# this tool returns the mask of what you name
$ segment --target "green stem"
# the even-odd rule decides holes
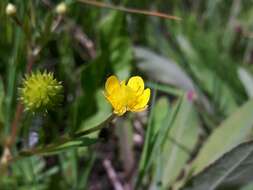
[[[107,119],[97,126],[86,130],[75,134],[72,136],[77,137],[81,137],[94,132],[102,129],[108,126],[106,125],[115,118],[115,114],[111,114]]]
[[[18,156],[11,161],[21,158],[23,157],[21,156],[31,156],[37,154],[42,154],[49,151],[53,149],[57,146],[59,146],[67,142],[72,140],[73,139],[77,139],[94,132],[102,129],[103,128],[107,127],[107,124],[116,116],[113,114],[111,114],[107,119],[97,126],[93,128],[80,132],[70,136],[71,135],[64,135],[59,138],[55,143],[49,144],[43,147],[30,149],[21,151],[20,152],[19,156]]]

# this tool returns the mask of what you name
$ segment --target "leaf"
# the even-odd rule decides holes
[[[226,152],[237,145],[246,140],[247,137],[250,133],[252,127],[253,121],[253,100],[249,100],[249,101],[239,108],[231,115],[219,126],[215,130],[211,135],[203,146],[195,160],[192,166],[194,170],[194,174],[197,174],[207,166],[213,162]]]
[[[101,47],[103,50],[102,54],[108,59],[107,61],[109,65],[111,65],[114,73],[120,78],[128,78],[131,70],[131,64],[133,57],[132,47],[131,40],[129,37],[127,30],[126,31],[127,25],[126,18],[124,14],[117,12],[110,12],[112,13],[108,14],[100,21],[99,26],[100,32],[102,37],[101,38]],[[104,58],[102,61],[106,61]]]
[[[248,96],[252,98],[253,96],[253,76],[245,69],[241,67],[238,70],[238,74],[241,81],[248,95]]]
[[[185,90],[194,90],[194,85],[191,79],[176,63],[169,59],[156,54],[153,52],[145,48],[140,47],[136,47],[135,46],[134,51],[137,61],[137,67],[144,72],[152,79],[158,82],[169,84],[173,85]]]
[[[236,80],[234,76],[231,77],[230,72],[234,71],[234,67],[230,66],[230,67],[223,63],[219,65],[219,70],[217,63],[212,63],[215,61],[220,62],[222,61],[215,57],[219,55],[216,49],[215,50],[216,46],[212,47],[216,52],[208,52],[208,50],[205,50],[205,56],[210,56],[208,59],[204,57],[195,49],[187,38],[181,34],[177,38],[178,44],[186,58],[189,63],[188,64],[193,74],[196,81],[198,81],[198,87],[204,91],[210,94],[217,108],[220,108],[225,114],[229,114],[233,112],[237,107],[236,99],[234,98],[240,93],[236,93],[232,87],[237,87],[234,85],[229,84]],[[222,69],[223,67],[222,74],[220,74],[221,67]],[[223,73],[225,68],[228,72]],[[216,60],[213,59],[216,58]]]
[[[157,152],[155,168],[156,167],[155,179],[152,185],[154,190],[158,188],[162,186],[162,189],[166,189],[171,186],[176,179],[179,175],[183,168],[184,168],[187,161],[190,157],[191,152],[194,148],[197,141],[198,131],[198,122],[194,108],[191,102],[188,100],[186,95],[184,95],[181,105],[180,109],[175,117],[175,121],[170,128],[169,133],[167,133],[165,140],[161,147],[161,149]],[[167,118],[165,117],[162,122],[156,123],[160,125],[164,125],[164,121]],[[160,109],[156,111],[159,119],[160,118],[159,113],[161,116]],[[176,105],[172,105],[172,109],[174,109]],[[161,98],[161,105],[164,104]]]
[[[165,189],[166,188],[171,185],[176,179],[180,173],[183,168],[185,167],[186,163],[190,157],[193,150],[197,142],[199,130],[199,125],[197,116],[192,103],[188,100],[186,95],[185,95],[180,109],[176,117],[175,123],[172,125],[164,147],[163,152],[162,150],[163,159],[161,163],[163,170],[162,183]]]
[[[145,135],[145,140],[142,152],[141,153],[141,157],[139,162],[139,166],[138,170],[139,170],[135,186],[137,187],[134,189],[139,189],[137,188],[141,185],[144,175],[145,175],[148,168],[147,163],[149,161],[151,161],[150,156],[152,149],[152,136],[154,129],[153,123],[155,111],[154,109],[156,100],[157,91],[155,90],[154,90],[152,98],[152,101],[149,116],[148,124]]]
[[[157,85],[158,88],[162,87],[161,88],[174,94],[175,93],[179,92],[181,90],[188,91],[192,91],[198,93],[198,100],[209,113],[211,113],[212,109],[210,104],[206,97],[199,91],[197,87],[195,89],[195,86],[192,80],[184,70],[182,70],[180,66],[171,60],[165,57],[158,55],[151,51],[145,48],[139,47],[135,47],[134,50],[137,61],[137,67],[142,71],[147,74],[150,78],[158,82],[162,83],[167,84],[164,88],[162,85]],[[180,88],[179,90],[173,90],[167,85],[171,85]]]
[[[253,183],[251,181],[251,183],[246,185],[239,190],[252,190],[253,188]]]
[[[252,141],[241,144],[224,155],[211,165],[196,176],[191,179],[183,189],[184,190],[214,190],[221,185],[225,187],[233,186],[237,185],[242,186],[240,185],[246,184],[252,181],[253,177],[252,168],[253,170],[253,141]],[[229,189],[231,188],[226,188]]]
[[[78,189],[84,189],[86,188],[89,181],[87,180],[91,179],[89,177],[90,173],[92,173],[93,169],[92,171],[96,158],[94,153],[93,153],[89,155],[90,157],[89,161],[86,163],[84,167],[85,167],[85,168],[78,177],[79,177],[79,182],[77,190]]]
[[[132,47],[130,41],[130,39],[126,37],[121,37],[119,38],[115,38],[115,39],[111,41],[110,48],[111,48],[110,61],[112,63],[114,71],[117,76],[121,78],[125,78],[129,77],[130,72],[131,68],[131,64],[133,57]]]
[[[168,116],[170,108],[170,104],[167,97],[162,97],[157,100],[157,101],[154,108],[154,112],[153,125],[151,136],[151,137],[155,137],[159,131],[161,127],[164,123],[164,121]],[[160,111],[163,110],[162,112]]]
[[[82,122],[80,127],[79,128],[78,132],[84,131],[99,125],[105,121],[108,117],[112,113],[110,104],[107,101],[103,94],[103,91],[101,90],[99,90],[96,92],[96,96],[97,108],[98,106],[96,114],[93,115]]]
[[[11,165],[12,172],[14,177],[19,184],[18,190],[19,189],[45,189],[46,184],[48,183],[51,178],[59,172],[60,168],[56,165],[50,166],[46,166],[46,160],[41,157],[30,157],[25,159],[19,160],[17,162],[13,162]],[[0,184],[1,188],[6,189],[16,189],[17,187],[18,186],[12,187],[8,182],[8,188],[3,188],[2,184]],[[8,177],[10,179],[11,179],[9,175]],[[33,187],[30,186],[32,185]]]
[[[174,126],[175,122],[176,122],[180,121],[177,119],[180,114],[184,112],[186,101],[181,95],[178,100],[175,103],[170,111],[166,111],[169,108],[165,109],[165,113],[168,112],[168,114],[164,118],[162,122],[157,116],[162,113],[161,112],[160,110],[155,109],[152,107],[149,124],[148,127],[145,138],[145,143],[141,158],[141,160],[139,166],[139,175],[137,179],[136,188],[137,190],[138,186],[142,183],[143,177],[149,173],[148,170],[150,169],[151,165],[156,163],[157,155],[158,155],[160,151],[165,151],[164,154],[164,158],[165,156],[167,161],[168,159],[168,153],[163,149],[165,143],[168,138],[168,134],[170,134],[171,127]],[[156,178],[158,178],[158,182],[159,184],[161,181],[161,177],[160,172],[161,171],[157,170]],[[161,166],[157,165],[157,168],[164,168],[163,162],[159,162],[163,165]],[[187,145],[191,144],[191,140],[189,140]],[[178,167],[177,172],[182,168]],[[157,119],[158,123],[154,123]],[[155,111],[159,111],[156,114]],[[175,177],[173,175],[172,179]],[[159,125],[160,123],[160,126],[156,126]],[[173,163],[174,159],[172,162]],[[183,162],[184,164],[184,159]]]

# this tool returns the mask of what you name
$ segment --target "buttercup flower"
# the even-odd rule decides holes
[[[108,78],[105,85],[105,96],[107,99],[111,104],[114,110],[114,113],[120,116],[124,114],[127,111],[135,112],[139,112],[144,110],[147,108],[147,104],[149,100],[151,92],[149,88],[145,89],[144,88],[144,82],[142,78],[138,76],[135,76],[131,77],[127,83],[127,85],[125,81],[119,81],[117,77],[113,75]]]
[[[26,75],[24,80],[23,81],[23,85],[20,89],[20,99],[23,104],[25,107],[25,109],[34,112],[48,112],[46,111],[55,107],[55,106],[60,105],[59,104],[63,98],[62,91],[63,91],[63,87],[60,82],[59,82],[55,79],[54,78],[53,74],[49,72],[44,71],[42,74],[39,70],[38,72],[30,74],[31,75]]]

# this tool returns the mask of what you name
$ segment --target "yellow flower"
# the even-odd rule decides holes
[[[127,85],[125,81],[119,81],[117,77],[113,75],[108,78],[105,85],[105,96],[107,99],[111,104],[114,110],[114,113],[120,116],[122,115],[127,111],[135,112],[139,112],[145,110],[150,97],[150,93],[151,93],[149,88],[145,89],[144,88],[144,82],[142,78],[138,76],[131,77],[128,82]]]

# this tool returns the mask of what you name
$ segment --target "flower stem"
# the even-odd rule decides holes
[[[102,129],[108,126],[107,125],[107,124],[112,121],[115,117],[116,116],[115,114],[111,114],[107,119],[97,126],[83,131],[75,134],[72,136],[77,137],[81,137],[89,134]]]

